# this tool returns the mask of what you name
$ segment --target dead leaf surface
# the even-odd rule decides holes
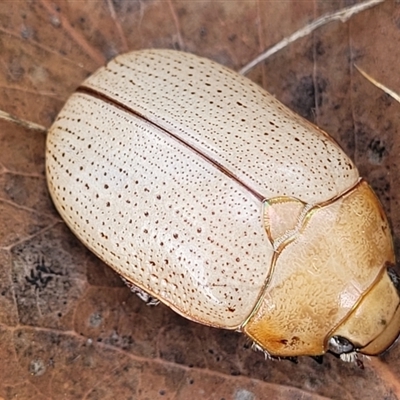
[[[163,306],[148,308],[126,288],[115,274],[87,251],[64,225],[50,201],[44,175],[44,134],[1,120],[0,125],[0,360],[0,399],[229,399],[242,400],[265,399],[400,399],[400,346],[396,347],[386,355],[366,362],[364,371],[327,355],[322,366],[305,357],[297,363],[264,361],[263,356],[250,350],[246,339],[237,334],[204,327],[185,320]],[[181,49],[205,56],[238,70],[266,49],[316,18],[349,5],[349,1],[251,1],[115,0],[81,1],[19,0],[0,2],[0,109],[48,127],[68,97],[85,77],[118,53],[148,47]],[[400,256],[400,104],[367,81],[354,67],[354,63],[387,87],[400,93],[400,3],[387,0],[375,7],[354,16],[345,23],[334,22],[291,44],[250,72],[249,77],[259,83],[296,111],[325,129],[337,139],[378,193],[393,227],[396,250]]]

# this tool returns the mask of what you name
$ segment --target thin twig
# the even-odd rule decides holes
[[[374,85],[382,90],[389,95],[398,102],[400,103],[400,95],[385,86],[377,81],[355,64],[354,65],[354,66],[361,74],[362,75]]]
[[[41,125],[33,123],[34,122],[27,121],[14,116],[6,112],[0,110],[0,119],[8,121],[15,123],[20,126],[37,131],[43,132],[47,132],[47,128]]]
[[[345,8],[334,13],[325,15],[306,26],[298,30],[288,37],[285,38],[269,49],[267,50],[242,68],[238,73],[245,75],[258,64],[298,39],[303,37],[311,33],[318,28],[333,21],[338,20],[345,22],[354,15],[385,1],[386,0],[371,0]]]

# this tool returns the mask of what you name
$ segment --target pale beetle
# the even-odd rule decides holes
[[[46,170],[49,189],[55,205],[68,226],[88,248],[120,274],[146,300],[158,299],[186,318],[214,327],[241,331],[254,341],[255,347],[271,357],[319,356],[329,351],[347,361],[356,359],[358,354],[375,355],[384,351],[396,340],[400,327],[398,278],[389,267],[395,262],[390,229],[378,199],[365,181],[361,179],[354,164],[327,134],[289,110],[272,96],[246,78],[212,61],[186,53],[169,50],[143,50],[119,56],[87,79],[69,99],[48,133],[46,151]]]

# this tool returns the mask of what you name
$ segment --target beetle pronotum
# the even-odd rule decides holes
[[[343,360],[354,359],[357,353],[378,355],[394,342],[400,329],[399,295],[396,288],[397,278],[387,267],[395,262],[390,229],[379,202],[352,162],[328,135],[291,111],[253,82],[216,63],[187,53],[168,50],[143,50],[119,56],[86,80],[71,97],[48,132],[46,152],[46,169],[49,189],[57,209],[70,228],[87,247],[114,269],[127,281],[191,320],[215,327],[243,331],[261,349],[272,357],[317,356],[329,351],[340,355]]]

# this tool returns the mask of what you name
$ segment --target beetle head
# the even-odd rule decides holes
[[[399,290],[399,278],[392,268],[384,269],[373,286],[341,324],[334,329],[328,341],[328,347],[331,352],[340,356],[345,359],[350,355],[357,352],[366,355],[376,355],[380,354],[386,350],[394,343],[398,336],[400,323]]]
[[[388,273],[387,265],[394,263],[394,254],[389,226],[378,199],[366,182],[360,181],[356,186],[341,196],[318,206],[309,206],[296,199],[284,198],[273,199],[265,203],[264,218],[267,233],[276,250],[269,278],[262,297],[242,330],[272,356],[287,357],[302,355],[321,355],[328,351],[341,355],[341,359],[350,360],[357,352],[368,355],[380,354],[394,342],[400,329],[400,297],[395,285],[398,279],[392,272]]]

